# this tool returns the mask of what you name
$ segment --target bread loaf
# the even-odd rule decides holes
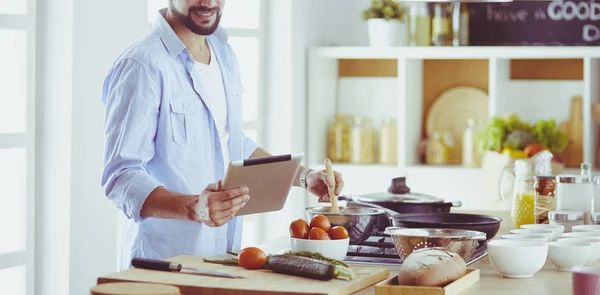
[[[401,267],[398,276],[398,281],[400,285],[425,286],[442,287],[465,275],[466,271],[466,263],[459,255],[439,248],[424,248],[412,252],[404,261]]]

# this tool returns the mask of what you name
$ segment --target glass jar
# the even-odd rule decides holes
[[[591,224],[598,225],[600,225],[600,212],[596,212],[591,214]]]
[[[426,150],[426,163],[430,165],[441,165],[448,164],[450,160],[451,150],[450,146],[439,131],[434,131],[431,140],[428,142]]]
[[[534,183],[535,194],[534,203],[534,211],[536,222],[536,224],[545,224],[549,223],[548,216],[549,212],[554,210],[555,206],[555,190],[556,184],[554,176],[534,176]]]
[[[383,120],[379,130],[379,141],[378,162],[384,164],[397,164],[398,145],[397,136],[397,120],[393,118],[389,118]]]
[[[551,211],[549,214],[549,218],[550,224],[552,224],[564,226],[565,229],[564,232],[567,233],[572,231],[572,227],[578,225],[584,225],[584,212],[580,211]]]
[[[336,115],[334,123],[330,125],[328,129],[327,138],[327,157],[333,162],[344,163],[348,163],[350,160],[350,119],[353,118],[349,115]]]
[[[452,46],[452,29],[451,8],[450,4],[446,3],[434,3],[434,11],[432,19],[432,44],[435,46]]]
[[[367,164],[374,163],[375,159],[375,132],[373,127],[371,127],[371,120],[367,118],[355,117],[353,119],[353,123],[351,127],[350,138],[350,163]]]
[[[430,46],[432,41],[431,34],[431,18],[426,2],[415,2],[410,4],[409,13],[409,44],[412,46]]]
[[[592,188],[590,182],[584,182],[582,175],[558,175],[556,178],[556,210],[563,211],[582,211],[584,215],[584,224],[591,224],[591,220],[590,216],[592,209]]]

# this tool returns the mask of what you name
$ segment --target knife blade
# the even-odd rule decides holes
[[[210,276],[230,278],[245,278],[245,277],[216,271],[205,269],[190,267],[184,267],[180,264],[166,261],[143,258],[132,258],[132,266],[139,268],[147,269],[152,270],[172,272],[180,272],[183,270],[188,270],[192,272],[191,274],[203,275]]]

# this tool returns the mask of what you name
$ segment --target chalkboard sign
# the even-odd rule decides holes
[[[470,37],[470,45],[475,46],[515,45],[530,46],[600,46],[600,0],[555,0],[553,1],[517,1],[509,3],[478,3],[468,4],[470,15],[469,31]]]

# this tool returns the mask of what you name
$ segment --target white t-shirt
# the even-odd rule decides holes
[[[220,137],[221,149],[223,154],[224,168],[226,170],[230,160],[228,142],[229,138],[229,134],[227,122],[227,104],[221,72],[220,68],[212,48],[209,45],[210,51],[210,61],[208,65],[203,63],[195,62],[194,69],[199,75],[202,81],[202,84],[206,90],[207,96],[202,98],[211,111]]]

